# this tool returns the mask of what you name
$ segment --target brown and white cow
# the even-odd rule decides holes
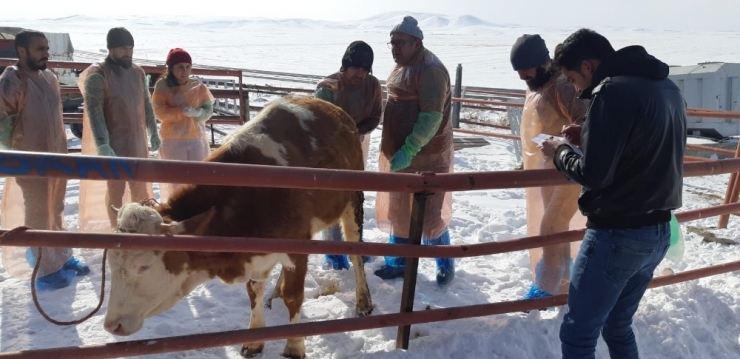
[[[357,242],[361,240],[363,217],[363,192],[357,191],[311,190],[200,185],[189,185],[172,194],[167,203],[153,207],[135,203],[127,204],[118,209],[118,232],[157,234],[182,234],[237,237],[280,238],[310,240],[314,234],[340,221],[346,240]],[[144,319],[171,308],[198,285],[216,277],[227,283],[246,283],[251,305],[250,328],[264,327],[264,284],[274,266],[280,262],[282,269],[277,290],[288,307],[291,324],[300,322],[308,255],[273,253],[238,253],[182,252],[146,250],[110,250],[111,292],[104,324],[107,331],[117,335],[130,335],[141,329]],[[233,133],[222,146],[205,160],[215,162],[354,170],[364,170],[361,147],[356,128],[351,118],[338,107],[322,100],[309,97],[287,97],[271,102],[253,119]],[[356,313],[360,316],[369,315],[373,309],[361,256],[351,256],[356,278]],[[288,339],[283,356],[302,359],[305,355],[304,338]],[[264,342],[243,344],[241,353],[247,358],[263,351]]]

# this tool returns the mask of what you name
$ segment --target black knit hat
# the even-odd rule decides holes
[[[126,29],[122,27],[118,27],[110,29],[107,35],[107,48],[112,49],[117,47],[130,46],[134,47],[134,41],[133,37],[130,32]]]
[[[362,41],[354,41],[348,46],[342,59],[342,65],[339,72],[343,72],[348,68],[353,66],[365,69],[368,73],[372,73],[372,66],[374,59],[374,54],[372,48],[366,43]]]
[[[544,64],[550,59],[549,52],[543,39],[538,35],[531,35],[525,34],[517,39],[511,50],[510,60],[514,70],[518,71],[538,67]]]

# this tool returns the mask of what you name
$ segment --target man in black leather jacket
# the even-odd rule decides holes
[[[582,156],[568,145],[556,140],[545,141],[542,145],[543,154],[553,160],[558,170],[584,187],[578,202],[580,209],[588,219],[585,237],[571,275],[568,304],[569,312],[565,315],[560,332],[563,358],[593,358],[600,330],[613,358],[638,358],[638,353],[634,335],[630,326],[634,315],[657,266],[664,257],[670,243],[670,227],[671,211],[682,206],[683,156],[686,139],[686,104],[677,86],[668,78],[668,66],[647,53],[642,46],[631,46],[615,51],[605,37],[591,30],[581,28],[555,48],[554,63],[581,93],[580,97],[592,99],[579,137],[577,128],[564,129],[564,135],[569,141],[582,144]]]

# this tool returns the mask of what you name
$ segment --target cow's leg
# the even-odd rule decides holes
[[[263,301],[265,281],[264,280],[256,281],[251,279],[246,285],[250,300],[251,310],[249,329],[260,328],[265,327]],[[254,357],[262,352],[264,347],[264,342],[257,342],[253,343],[248,343],[243,345],[240,354],[246,358],[250,358]]]
[[[295,266],[295,270],[284,270],[284,279],[281,289],[284,301],[289,313],[289,319],[291,324],[299,323],[301,319],[301,309],[304,298],[304,288],[307,269],[308,256],[304,254],[289,255]],[[288,338],[284,351],[283,356],[289,358],[305,358],[305,353],[304,336],[297,338]]]
[[[281,265],[281,271],[269,299],[264,304],[265,308],[272,309],[272,300],[283,297],[282,291],[282,287],[284,280],[284,276],[285,268]]]
[[[362,228],[364,219],[363,210],[363,192],[358,192],[353,193],[353,198],[343,212],[341,218],[341,222],[345,240],[351,242],[360,242],[362,237]],[[356,283],[356,316],[366,316],[372,313],[373,306],[369,289],[367,283],[362,256],[355,255],[351,255],[350,259],[353,265]]]

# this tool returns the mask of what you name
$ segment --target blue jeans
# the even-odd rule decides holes
[[[571,273],[568,303],[569,312],[565,315],[560,330],[563,359],[580,358],[595,358],[595,349],[600,331],[609,349],[611,358],[630,359],[639,357],[635,338],[631,326],[633,317],[653,275],[653,271],[663,259],[670,244],[670,228],[668,222],[634,229],[587,229],[582,244]]]

